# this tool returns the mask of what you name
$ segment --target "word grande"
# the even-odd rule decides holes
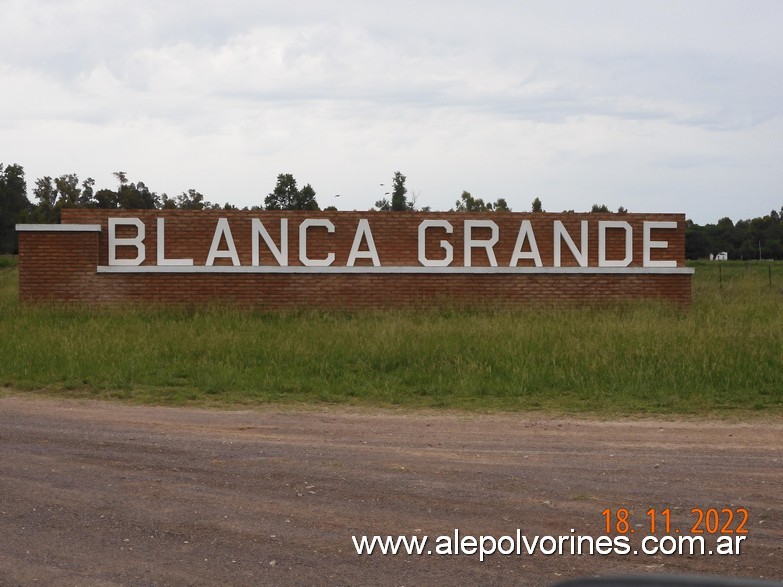
[[[634,226],[626,220],[580,220],[578,230],[567,228],[563,221],[555,219],[544,228],[535,229],[530,219],[523,219],[510,230],[506,222],[503,232],[497,222],[489,219],[468,218],[459,222],[428,218],[419,222],[416,228],[417,258],[420,267],[472,267],[478,255],[491,267],[499,267],[496,249],[506,250],[513,239],[507,267],[532,266],[545,267],[539,243],[551,244],[550,267],[563,267],[564,253],[571,257],[578,267],[589,267],[591,258],[598,268],[622,268],[631,266],[634,259]],[[304,218],[293,228],[289,222],[298,219],[280,218],[265,222],[259,218],[251,218],[249,230],[250,254],[250,267],[268,266],[267,257],[278,267],[290,267],[292,260],[289,235],[295,233],[298,245],[294,261],[305,267],[335,267],[337,257],[335,250],[329,250],[329,237],[338,238],[336,226],[329,218]],[[132,267],[148,264],[146,225],[139,217],[109,217],[107,227],[108,263],[110,267]],[[665,220],[643,220],[641,224],[641,266],[648,268],[676,268],[678,260],[665,257],[670,243],[655,235],[656,231],[678,229],[678,222]],[[368,218],[358,218],[353,229],[352,243],[343,267],[363,266],[382,267],[382,246],[378,247]],[[219,217],[216,222],[203,267],[214,267],[217,261],[225,259],[234,267],[243,267],[233,227],[227,217]],[[169,258],[166,253],[167,230],[165,217],[156,217],[155,222],[156,231],[155,264],[159,267],[195,267],[194,257]],[[591,231],[597,232],[597,255],[590,255]],[[621,244],[613,247],[610,258],[607,242],[611,233]],[[455,247],[461,247],[461,259],[455,264]],[[277,239],[269,231],[275,222]],[[308,245],[315,237],[318,241],[318,247]],[[171,235],[174,240],[182,240],[176,235]],[[461,230],[455,232],[455,223]]]

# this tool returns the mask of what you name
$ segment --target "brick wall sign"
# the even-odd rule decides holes
[[[666,299],[678,305],[690,305],[692,270],[684,266],[684,215],[671,214],[604,214],[222,211],[63,209],[60,225],[18,225],[20,297],[21,302],[58,301],[85,303],[190,303],[229,302],[276,309],[297,307],[364,308],[450,304],[483,306],[532,304],[543,305],[592,305],[644,298]]]

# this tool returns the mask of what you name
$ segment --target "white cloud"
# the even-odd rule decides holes
[[[631,3],[623,1],[485,2],[398,2],[391,6],[374,2],[250,1],[168,3],[114,0],[34,2],[6,1],[0,41],[0,149],[5,161],[24,164],[30,184],[38,176],[74,172],[113,184],[110,173],[122,168],[157,191],[175,194],[194,186],[213,200],[257,204],[281,172],[292,172],[301,183],[312,183],[324,205],[338,192],[340,207],[367,208],[382,195],[377,185],[401,169],[424,205],[449,208],[464,188],[484,198],[507,197],[515,209],[526,209],[537,194],[549,209],[583,209],[598,201],[635,210],[682,210],[703,223],[721,216],[753,216],[781,206],[781,172],[773,154],[782,152],[783,44],[777,31],[783,9],[776,1]]]

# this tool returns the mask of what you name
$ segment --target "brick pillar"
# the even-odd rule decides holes
[[[89,302],[94,299],[98,261],[100,226],[90,224],[36,225],[22,224],[16,227],[19,237],[19,303],[29,303],[47,301]]]

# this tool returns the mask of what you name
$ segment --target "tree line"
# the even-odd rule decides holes
[[[22,166],[15,164],[5,165],[0,162],[0,254],[16,253],[17,237],[14,226],[18,223],[56,223],[60,221],[60,211],[64,208],[145,209],[215,209],[234,210],[238,208],[228,203],[221,205],[208,201],[203,194],[192,188],[174,197],[153,192],[141,181],[131,182],[125,172],[120,171],[113,174],[118,183],[116,189],[96,189],[94,179],[90,178],[80,181],[76,174],[67,174],[54,178],[47,176],[37,179],[32,190],[33,201],[29,200],[27,184]],[[783,259],[783,205],[779,211],[772,210],[767,216],[734,222],[729,218],[723,218],[715,224],[699,225],[690,220],[686,220],[686,257],[691,260],[708,258],[712,254],[727,252],[729,259]],[[309,183],[300,188],[292,174],[279,174],[274,188],[264,199],[263,204],[242,209],[259,210],[320,210],[315,190]],[[429,212],[429,207],[417,208],[416,195],[409,198],[405,175],[397,170],[384,197],[375,202],[374,209],[382,211],[410,211],[418,209]],[[491,201],[476,197],[464,190],[451,210],[461,212],[511,212],[504,197]],[[544,212],[541,199],[537,196],[531,203],[531,212]],[[590,211],[594,213],[610,213],[608,206],[595,204]],[[621,205],[616,214],[628,213]],[[324,210],[337,210],[333,205]]]
[[[773,210],[766,216],[734,222],[728,217],[720,219],[717,223],[701,226],[689,220],[686,221],[686,259],[703,259],[721,252],[726,252],[729,259],[751,260],[756,259],[783,259],[783,205],[779,211]]]
[[[95,179],[90,178],[80,181],[76,174],[67,174],[54,178],[47,176],[37,179],[32,190],[33,202],[28,196],[28,190],[23,168],[17,164],[4,165],[0,162],[0,254],[17,253],[18,244],[15,225],[19,223],[59,223],[62,208],[139,209],[181,209],[194,210],[213,209],[234,210],[239,208],[229,203],[222,205],[208,201],[203,194],[193,188],[173,197],[151,191],[143,181],[131,182],[123,171],[113,173],[118,185],[115,189],[95,189]],[[263,204],[244,209],[293,210],[319,210],[315,191],[309,183],[300,189],[292,174],[279,174],[274,190],[265,197]]]

